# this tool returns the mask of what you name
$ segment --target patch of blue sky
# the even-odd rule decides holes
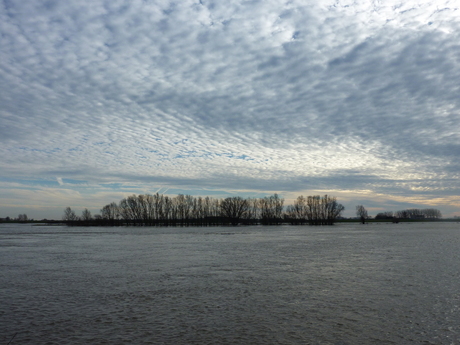
[[[132,183],[124,182],[126,183],[122,183],[118,184],[117,188],[120,190],[127,189],[125,190],[133,191],[141,189],[139,188],[144,188],[147,184],[148,183],[143,183],[135,184],[137,183]]]
[[[143,148],[139,149],[142,150],[144,152],[148,152],[150,154],[154,154],[159,157],[162,158],[169,157],[169,154],[164,152],[160,152],[159,150],[148,148],[143,147]]]
[[[294,40],[298,38],[299,38],[300,34],[300,31],[295,31],[292,35],[292,39],[294,39]]]
[[[244,154],[242,155],[234,157],[237,159],[248,160],[254,160],[254,159]]]
[[[249,156],[245,155],[246,154],[238,155],[237,155],[233,153],[229,152],[227,153],[213,153],[217,156],[221,156],[220,157],[224,156],[224,157],[237,159],[246,160],[255,160]]]
[[[192,151],[185,151],[175,155],[172,159],[177,159],[188,158],[192,157],[205,158],[224,157],[232,159],[237,159],[249,161],[254,159],[249,156],[244,154],[240,155],[235,155],[237,154],[227,152],[223,153],[204,151],[199,152],[194,150],[190,150]]]
[[[26,147],[19,147],[18,149],[22,151],[31,152],[47,153],[48,154],[54,153],[62,151],[61,149],[57,147],[49,149],[41,149]]]
[[[169,188],[165,194],[171,196],[175,196],[180,194],[205,197],[207,196],[216,198],[220,198],[235,197],[237,196],[245,198],[262,198],[271,195],[270,193],[257,192],[247,191],[248,192],[240,191],[234,191],[234,192],[226,190],[197,189],[185,189]],[[161,190],[159,193],[162,194]]]
[[[227,195],[223,197],[234,197],[236,196],[246,198],[261,198],[273,195],[273,193],[262,192],[246,191],[233,191],[235,192],[229,191],[222,192],[224,191],[218,193],[224,194]]]
[[[161,152],[160,154],[158,150],[157,150],[145,148],[141,149],[143,150],[151,153],[159,153],[157,154],[161,155]]]
[[[177,145],[181,144],[185,144],[190,140],[188,139],[180,139],[182,140],[174,141],[173,144]]]
[[[174,188],[170,188],[165,191],[165,195],[171,196],[175,196],[180,194],[196,196],[200,196],[204,197],[208,196],[211,197],[215,197],[220,196],[220,194],[222,194],[217,191],[213,191],[197,189],[184,189]],[[161,191],[160,194],[162,194]]]
[[[185,158],[196,157],[196,155],[190,154],[177,154],[172,158],[175,159],[181,159]]]
[[[62,180],[63,184],[68,184],[77,185],[81,186],[89,184],[88,183],[88,181],[84,180],[73,179],[63,178]]]
[[[125,188],[125,185],[122,183],[104,183],[102,184],[101,185],[101,186],[116,190]]]
[[[17,186],[12,186],[9,188],[24,189],[30,189],[34,187],[55,187],[60,185],[56,179],[25,179],[5,178],[1,178],[0,176],[0,182],[14,183],[19,185]]]

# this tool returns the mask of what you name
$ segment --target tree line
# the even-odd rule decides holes
[[[418,209],[412,208],[414,209],[407,209],[394,212],[392,211],[378,213],[375,217],[375,219],[438,219],[442,218],[442,214],[440,210],[432,208],[422,209]]]
[[[68,225],[76,225],[133,226],[205,226],[228,225],[254,225],[258,224],[269,225],[289,224],[332,225],[341,215],[344,210],[344,206],[337,202],[336,198],[327,195],[319,196],[298,197],[292,205],[284,207],[284,199],[277,194],[261,198],[243,198],[238,196],[221,199],[209,197],[197,197],[182,194],[172,197],[157,193],[134,195],[124,198],[117,203],[113,202],[102,207],[99,214],[93,217],[88,209],[84,209],[80,218],[69,206],[65,210],[62,218]]]

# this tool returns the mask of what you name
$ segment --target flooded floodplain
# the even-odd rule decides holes
[[[319,227],[308,226],[151,228],[135,227],[101,228],[18,225],[0,224],[0,344],[29,344],[334,344],[460,344],[460,223],[402,223],[398,224],[341,224]]]

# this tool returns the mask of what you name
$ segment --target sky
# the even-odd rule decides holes
[[[298,195],[333,195],[345,206],[345,216],[355,216],[355,205],[365,205],[370,215],[409,208],[439,208],[445,216],[460,215],[460,3],[456,0],[399,1],[393,0],[282,0],[154,0],[69,0],[65,1],[3,0],[0,6],[0,218],[26,213],[31,218],[61,219],[65,207],[70,206],[79,214],[85,207],[97,214],[104,205],[132,194],[159,193],[173,196],[179,193],[220,198],[230,196],[263,197],[277,192],[289,205]]]

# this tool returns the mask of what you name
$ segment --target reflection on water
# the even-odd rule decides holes
[[[303,344],[460,344],[459,290],[460,272],[460,227],[458,223],[420,224],[341,224],[331,227],[292,227],[150,228],[91,228],[41,227],[26,225],[0,225],[0,344],[6,344],[18,333],[10,344]]]

